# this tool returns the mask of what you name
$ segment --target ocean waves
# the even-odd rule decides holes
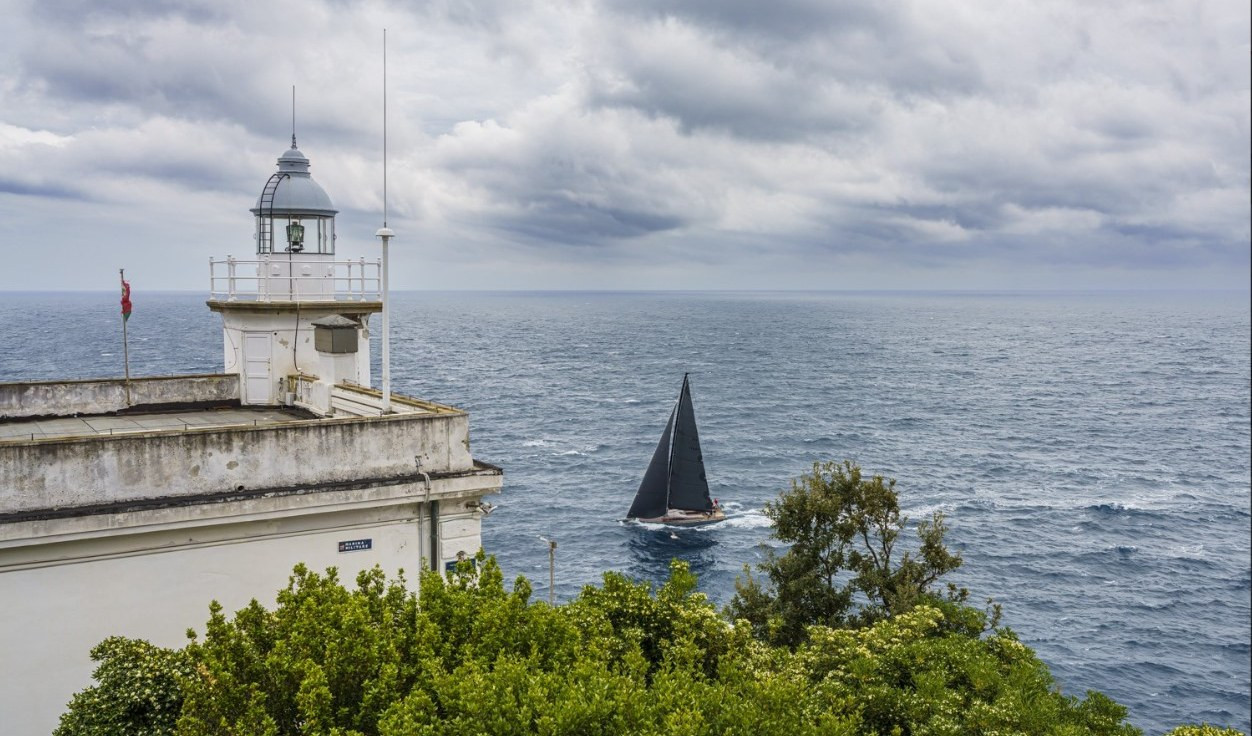
[[[1252,372],[1248,297],[1165,294],[583,294],[399,293],[393,300],[393,388],[470,411],[474,455],[505,468],[505,485],[496,510],[484,523],[484,543],[509,575],[525,574],[545,598],[549,557],[538,535],[557,540],[557,597],[566,601],[609,570],[660,583],[675,556],[688,561],[712,601],[726,603],[743,568],[780,551],[761,508],[816,461],[852,459],[869,472],[897,478],[902,505],[914,523],[942,511],[965,564],[950,577],[980,601],[990,596],[1003,605],[1006,623],[1040,654],[1067,694],[1099,689],[1130,708],[1132,721],[1154,735],[1183,721],[1208,720],[1252,731],[1249,721],[1252,538]],[[122,372],[114,335],[115,294],[89,296],[16,295],[0,313],[17,330],[51,337],[22,354],[0,355],[0,380],[82,377]],[[731,512],[725,523],[680,530],[621,522],[687,371],[691,381],[710,487]],[[221,370],[221,326],[198,295],[172,295],[130,320],[133,372],[141,374]]]

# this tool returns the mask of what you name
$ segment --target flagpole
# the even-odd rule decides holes
[[[128,407],[131,406],[131,402],[128,349],[127,320],[127,315],[124,309],[122,313],[123,333],[124,361],[125,379],[125,387],[126,403]],[[125,295],[125,288],[124,269],[119,269],[119,275],[123,285],[124,297],[129,295]]]

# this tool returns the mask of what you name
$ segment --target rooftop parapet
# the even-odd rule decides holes
[[[385,483],[424,471],[433,474],[474,473],[476,466],[469,449],[468,415],[454,408],[401,396],[393,397],[393,414],[375,412],[379,392],[359,387],[334,386],[335,416],[322,417],[306,410],[273,408],[262,421],[239,419],[229,424],[212,424],[214,411],[231,404],[228,387],[237,375],[131,380],[132,395],[166,399],[141,408],[116,407],[119,381],[84,381],[53,383],[0,384],[0,400],[21,404],[20,412],[6,411],[8,422],[0,417],[0,427],[36,423],[36,417],[85,415],[86,402],[74,413],[74,397],[90,399],[92,408],[106,410],[105,419],[137,417],[142,409],[159,418],[161,410],[203,402],[206,424],[197,426],[179,422],[111,434],[85,433],[30,437],[15,432],[0,438],[0,520],[62,514],[67,509],[82,509],[84,513],[150,499],[186,500],[240,493],[261,494],[303,488],[314,490],[337,486]],[[37,395],[52,398],[38,403],[30,398]]]
[[[234,374],[190,374],[176,376],[137,378],[128,382],[118,379],[95,379],[0,383],[0,420],[23,418],[106,414],[138,406],[219,404],[240,401],[238,376]]]
[[[0,519],[74,508],[100,508],[150,499],[192,498],[246,491],[260,493],[300,487],[316,489],[338,484],[363,484],[413,476],[420,457],[422,470],[443,473],[471,472],[475,466],[468,447],[468,417],[463,413],[449,414],[400,414],[377,417],[326,418],[258,426],[213,427],[0,443]]]

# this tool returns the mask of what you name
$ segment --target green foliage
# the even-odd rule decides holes
[[[92,660],[100,663],[92,675],[98,683],[74,695],[53,736],[164,736],[172,733],[184,699],[178,678],[190,676],[192,669],[186,653],[156,647],[145,641],[112,636],[94,647],[90,652]]]
[[[1218,727],[1204,723],[1197,725],[1191,724],[1179,726],[1165,734],[1165,736],[1246,736],[1243,733],[1234,729]]]
[[[811,628],[809,641],[796,650],[795,661],[811,684],[828,698],[854,704],[860,717],[860,733],[884,734],[947,735],[1006,733],[1117,736],[1131,736],[1141,732],[1124,723],[1126,710],[1099,693],[1089,693],[1085,700],[1066,697],[1057,692],[1047,667],[1009,632],[999,631],[986,638],[956,632],[947,623],[942,609],[922,604],[912,610],[862,629]]]
[[[969,610],[949,601],[942,607],[925,604],[859,629],[810,628],[808,641],[794,649],[759,642],[746,620],[730,626],[700,592],[686,564],[675,561],[668,581],[658,589],[611,572],[564,607],[530,602],[531,586],[520,578],[507,590],[495,561],[482,556],[447,576],[426,572],[419,581],[420,597],[376,570],[361,574],[352,589],[341,585],[333,568],[322,575],[297,566],[272,611],[253,603],[229,618],[214,604],[204,636],[176,652],[118,639],[99,646],[98,684],[75,697],[59,734],[110,734],[396,736],[468,736],[472,734],[810,735],[909,734],[920,736],[991,734],[1131,736],[1124,709],[1096,692],[1081,700],[1058,694],[1046,667],[1007,630],[985,635],[962,618]],[[147,676],[159,679],[162,707],[134,707]],[[145,714],[158,709],[164,719],[154,730]],[[95,709],[110,720],[84,726]]]
[[[754,578],[749,569],[736,583],[737,592],[728,609],[730,617],[746,619],[759,639],[793,646],[805,640],[807,626],[817,624],[836,628],[867,625],[907,611],[924,602],[935,602],[937,595],[933,587],[940,577],[960,566],[961,557],[948,551],[943,542],[947,530],[942,513],[918,524],[918,547],[900,553],[897,543],[908,519],[901,514],[894,481],[879,476],[864,478],[859,467],[849,461],[815,463],[811,472],[793,480],[791,489],[766,506],[765,513],[774,523],[774,537],[791,546],[783,556],[773,555],[759,567],[768,577],[768,586]],[[961,603],[969,593],[951,587],[950,598]]]

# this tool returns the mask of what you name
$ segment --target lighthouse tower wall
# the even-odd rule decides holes
[[[246,303],[225,304],[210,302],[210,308],[223,314],[224,372],[240,375],[241,403],[252,405],[272,405],[289,403],[287,395],[293,391],[292,381],[294,376],[304,376],[332,386],[345,383],[367,388],[371,386],[368,317],[375,305],[299,302],[289,305]],[[342,316],[357,323],[358,349],[349,355],[335,355],[332,360],[316,349],[314,322],[330,316]]]

